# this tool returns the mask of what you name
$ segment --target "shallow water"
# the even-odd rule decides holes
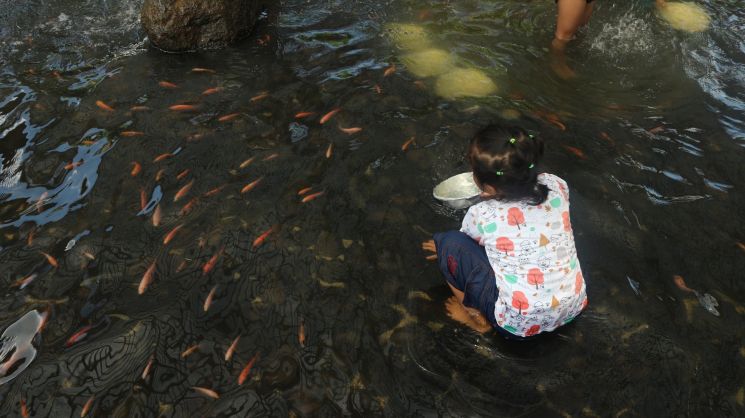
[[[171,56],[147,49],[138,21],[139,1],[35,1],[4,6],[0,31],[0,206],[1,324],[3,330],[34,309],[50,313],[35,344],[37,355],[24,371],[0,388],[3,409],[20,417],[22,400],[33,416],[79,416],[89,399],[93,416],[289,416],[341,415],[548,416],[735,416],[744,414],[745,314],[743,201],[745,136],[745,12],[735,1],[701,1],[713,17],[712,29],[702,34],[678,33],[662,25],[648,1],[598,2],[596,15],[568,52],[579,78],[566,82],[551,74],[546,55],[556,10],[549,2],[483,1],[287,1],[269,14],[252,38],[223,51]],[[475,335],[448,320],[441,306],[448,293],[435,266],[426,262],[418,244],[433,232],[457,227],[461,214],[444,208],[430,197],[433,185],[467,168],[462,156],[469,136],[481,125],[507,117],[546,138],[549,147],[543,168],[566,179],[572,190],[573,224],[591,301],[587,312],[574,324],[537,342],[517,344]],[[386,22],[412,22],[427,27],[439,47],[453,51],[460,65],[482,69],[497,83],[499,94],[482,99],[442,100],[434,94],[435,79],[415,79],[397,59],[402,54],[382,34]],[[680,274],[690,288],[719,300],[717,318],[673,282]],[[141,277],[156,262],[152,284],[138,296]],[[303,204],[297,191],[309,187],[325,193]],[[244,385],[235,382],[246,363],[259,354]],[[222,396],[216,401],[193,391],[192,386],[211,388]],[[322,126],[318,117],[339,106],[343,110]],[[194,112],[169,111],[173,104],[196,104]],[[234,357],[225,362],[225,350],[241,335]],[[179,202],[173,196],[191,180],[194,185]],[[183,226],[167,246],[162,238],[179,224]],[[163,218],[156,228],[150,221],[158,204]],[[55,256],[59,267],[52,267],[41,252]],[[308,111],[318,115],[296,120],[295,113]],[[107,102],[115,111],[100,110],[95,101]],[[259,178],[259,184],[244,194],[240,189]],[[364,129],[349,136],[337,127]],[[213,302],[205,313],[205,300],[214,288]],[[215,73],[193,73],[194,66],[212,69]],[[158,86],[164,80],[177,84],[177,90]],[[223,90],[205,97],[202,92],[216,86]],[[202,269],[216,255],[214,270]],[[132,177],[133,161],[142,169]],[[383,76],[392,63],[397,72]]]

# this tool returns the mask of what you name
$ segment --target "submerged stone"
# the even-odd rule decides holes
[[[250,34],[253,29],[260,12],[262,2],[255,0],[212,0],[208,1],[192,0],[145,0],[141,13],[141,22],[152,44],[161,49],[173,52],[223,47]]]
[[[410,72],[418,77],[427,77],[436,76],[445,73],[453,67],[453,60],[451,54],[444,50],[436,49],[428,49],[416,52],[402,56],[401,60]]]
[[[417,50],[429,47],[431,43],[429,36],[425,28],[416,24],[400,23],[393,23],[386,25],[384,31],[386,35],[398,48],[408,50]]]
[[[703,32],[709,27],[711,19],[705,9],[697,4],[688,2],[671,2],[666,4],[659,9],[660,16],[675,29],[691,32]]]
[[[457,69],[438,77],[436,84],[436,93],[442,97],[450,99],[465,97],[484,97],[493,94],[497,91],[497,86],[486,74],[477,69]]]

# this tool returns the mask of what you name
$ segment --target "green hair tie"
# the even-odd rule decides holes
[[[501,176],[504,175],[504,172],[500,170],[501,171],[497,171],[495,172],[497,176]]]
[[[514,138],[510,138],[509,142],[512,144],[515,144],[516,142],[516,138],[512,137]]]

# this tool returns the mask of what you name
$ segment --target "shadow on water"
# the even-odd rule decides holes
[[[168,56],[147,49],[138,22],[139,2],[99,1],[21,2],[3,9],[0,79],[0,238],[2,343],[0,371],[15,378],[0,385],[0,401],[11,416],[77,416],[84,410],[93,416],[403,416],[426,415],[461,416],[734,416],[743,414],[745,346],[743,342],[745,235],[742,213],[745,77],[745,13],[729,1],[704,2],[714,26],[704,34],[679,34],[661,23],[649,2],[598,2],[597,13],[568,54],[579,78],[564,82],[550,72],[546,55],[556,9],[547,2],[289,1],[268,16],[251,39],[223,51]],[[437,231],[458,227],[461,215],[433,202],[430,188],[440,180],[468,169],[462,156],[470,135],[483,124],[508,119],[544,136],[549,145],[544,169],[566,178],[571,187],[577,245],[588,282],[590,307],[577,322],[537,341],[517,343],[471,333],[447,319],[442,307],[448,293],[435,266],[424,261],[419,244]],[[400,58],[406,54],[385,36],[386,23],[410,22],[425,28],[433,44],[450,52],[459,66],[480,69],[497,85],[498,93],[482,99],[443,100],[435,94],[435,77],[414,77]],[[709,315],[694,295],[675,287],[673,275],[718,299],[720,316]],[[322,125],[321,115],[342,109]],[[233,356],[225,354],[238,336]]]

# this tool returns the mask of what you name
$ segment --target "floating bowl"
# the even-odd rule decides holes
[[[480,191],[473,179],[473,174],[470,172],[465,172],[449,178],[436,186],[433,191],[433,196],[449,207],[455,209],[465,209],[480,201]]]

